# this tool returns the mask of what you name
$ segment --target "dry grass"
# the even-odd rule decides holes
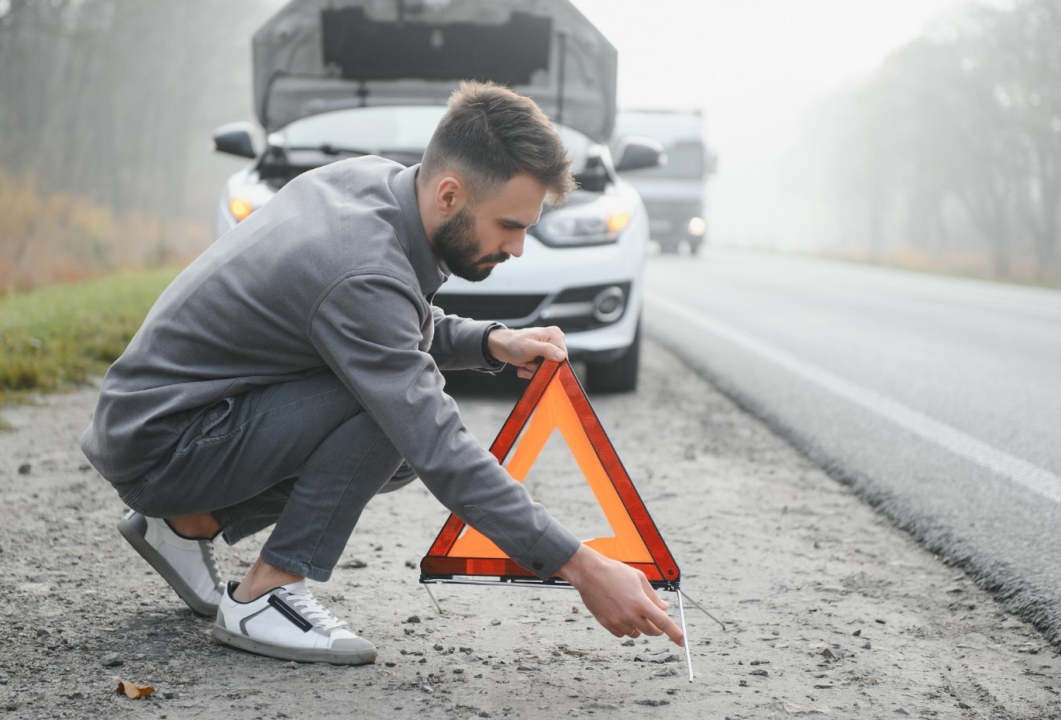
[[[30,391],[53,391],[85,381],[90,375],[103,373],[110,364],[119,357],[141,324],[148,311],[162,291],[180,271],[179,266],[131,271],[104,278],[48,287],[0,299],[0,404],[20,400]]]
[[[44,285],[106,275],[119,268],[154,267],[182,260],[176,248],[204,247],[210,230],[201,224],[160,218],[137,213],[118,214],[86,197],[73,194],[48,192],[30,175],[12,175],[0,169],[0,294],[8,294]]]

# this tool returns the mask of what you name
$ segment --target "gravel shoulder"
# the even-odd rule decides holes
[[[96,398],[91,389],[3,412],[14,431],[0,434],[0,571],[4,622],[0,624],[0,718],[129,717],[324,718],[357,714],[357,718],[550,718],[563,716],[768,718],[824,714],[840,717],[1061,718],[1061,657],[1036,629],[1005,613],[989,594],[927,552],[658,346],[648,344],[637,394],[594,398],[594,406],[683,571],[683,588],[727,624],[725,631],[697,610],[686,608],[696,680],[688,683],[681,651],[663,639],[618,640],[596,625],[571,589],[445,586],[434,589],[446,614],[439,616],[418,580],[417,565],[448,514],[419,483],[371,502],[331,582],[314,587],[321,599],[380,649],[376,665],[355,668],[283,663],[217,646],[209,635],[210,621],[193,615],[113,529],[123,509],[110,486],[88,467],[77,445]],[[553,438],[527,481],[533,494],[581,536],[599,535],[602,521],[563,443]],[[471,387],[460,380],[455,393],[469,426],[488,445],[519,394],[508,384]],[[235,578],[249,566],[264,535],[217,551],[224,573]],[[118,679],[155,686],[155,695],[137,701],[114,693]]]

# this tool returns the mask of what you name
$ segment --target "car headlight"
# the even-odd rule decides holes
[[[700,237],[706,233],[707,225],[705,220],[699,216],[695,216],[690,219],[688,223],[688,229],[689,233],[695,236]]]
[[[241,222],[271,199],[274,192],[264,185],[257,182],[243,182],[233,186],[227,204],[228,211],[236,222]]]
[[[541,242],[552,247],[579,247],[615,243],[624,229],[630,224],[630,214],[611,198],[602,198],[585,204],[561,208],[550,212],[541,219],[532,232]]]
[[[250,215],[255,209],[253,204],[250,200],[240,197],[234,197],[229,202],[229,211],[238,223]]]

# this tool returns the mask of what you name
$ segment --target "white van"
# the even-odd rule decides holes
[[[682,243],[687,244],[692,254],[696,254],[707,236],[706,189],[708,177],[715,172],[716,158],[707,149],[704,141],[703,120],[700,111],[654,110],[625,110],[618,113],[611,143],[614,155],[618,157],[632,138],[650,138],[663,144],[667,157],[666,163],[660,166],[623,171],[622,176],[638,190],[648,210],[651,238],[659,243],[663,252],[676,252]]]

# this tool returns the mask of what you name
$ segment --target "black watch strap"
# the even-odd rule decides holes
[[[493,370],[501,369],[506,364],[493,357],[489,350],[488,341],[489,335],[493,330],[501,328],[507,328],[502,323],[494,322],[487,327],[483,334],[481,347],[483,356],[488,364],[488,369]]]

